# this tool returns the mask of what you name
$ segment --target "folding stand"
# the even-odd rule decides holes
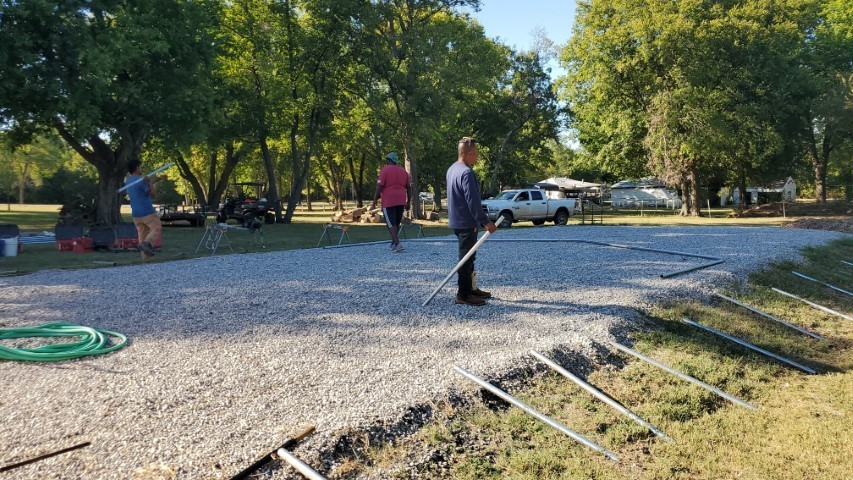
[[[423,227],[421,224],[411,223],[407,225],[401,223],[398,229],[398,234],[404,238],[407,238],[405,234],[405,227],[415,227],[419,230],[415,238],[424,238],[425,236],[423,231]]]
[[[351,242],[350,238],[347,233],[349,228],[348,226],[340,225],[330,224],[325,224],[324,230],[318,242],[317,247],[321,247],[320,246],[324,237],[328,239],[330,246],[332,243],[331,235],[328,229],[336,229],[341,230],[341,235],[339,240],[338,245],[342,244],[344,238],[346,238],[349,244]]]
[[[229,230],[237,230],[250,232],[254,237],[254,244],[259,245],[265,249],[265,243],[263,231],[259,228],[253,229],[237,226],[228,225],[223,223],[212,225],[207,225],[202,238],[199,243],[195,252],[196,254],[201,249],[203,244],[206,249],[211,250],[211,255],[215,253],[223,239],[232,253],[234,252],[227,234]]]

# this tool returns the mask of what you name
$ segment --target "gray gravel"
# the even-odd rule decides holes
[[[706,297],[718,287],[780,259],[798,259],[800,248],[846,236],[837,232],[771,228],[665,227],[572,227],[499,230],[492,239],[535,238],[587,239],[715,256],[726,260],[723,264],[668,280],[658,275],[703,262],[694,258],[573,243],[485,242],[477,261],[480,285],[496,296],[486,308],[454,306],[455,277],[426,308],[420,305],[455,264],[456,241],[404,241],[406,251],[393,255],[382,245],[221,256],[159,264],[81,271],[51,271],[0,280],[0,326],[11,327],[66,321],[122,332],[132,340],[126,348],[106,356],[52,364],[0,362],[0,466],[86,441],[93,442],[89,447],[15,470],[14,477],[27,479],[226,478],[307,424],[317,425],[317,432],[297,453],[308,460],[342,432],[398,418],[411,406],[425,403],[457,388],[469,388],[467,381],[451,370],[455,363],[481,376],[504,373],[523,360],[530,347],[546,352],[558,347],[591,352],[592,345],[637,327],[636,309],[667,298]],[[269,478],[286,478],[288,469],[276,469]]]

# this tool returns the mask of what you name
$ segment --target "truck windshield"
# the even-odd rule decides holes
[[[510,200],[519,192],[517,191],[506,191],[501,193],[498,197],[495,198],[498,200]]]

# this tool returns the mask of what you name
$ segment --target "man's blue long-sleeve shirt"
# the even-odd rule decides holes
[[[449,225],[450,229],[461,229],[474,228],[488,223],[489,219],[482,207],[478,180],[472,169],[461,161],[453,163],[447,171],[446,177],[447,183],[448,213]]]

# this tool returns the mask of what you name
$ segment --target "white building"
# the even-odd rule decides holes
[[[654,177],[645,177],[637,181],[624,180],[610,186],[610,201],[612,206],[633,208],[644,207],[661,207],[675,209],[680,209],[682,202],[676,191]]]
[[[794,181],[790,176],[785,180],[781,180],[764,187],[746,187],[747,205],[783,200],[789,202],[795,202],[797,197],[797,189]],[[732,203],[738,205],[740,204],[740,192],[738,188],[734,188],[731,193]],[[721,195],[721,203],[724,207],[727,195]]]

